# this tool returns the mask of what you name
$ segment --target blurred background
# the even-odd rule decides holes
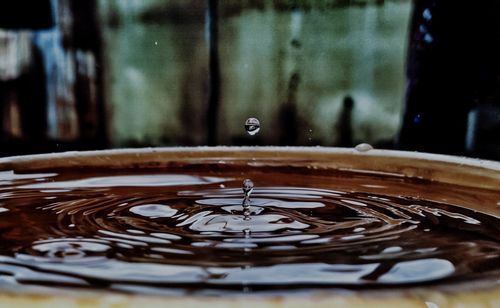
[[[477,157],[500,160],[500,1],[389,0],[5,0],[0,5],[0,156],[73,150],[155,146],[229,145],[315,145],[350,147],[365,141],[377,148],[413,150]],[[244,132],[244,121],[254,116],[262,122],[259,134],[251,137]]]

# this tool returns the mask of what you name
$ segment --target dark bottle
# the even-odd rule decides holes
[[[469,1],[433,0],[415,0],[410,30],[407,69],[407,87],[405,112],[399,138],[400,149],[453,154],[465,154],[466,135],[468,128],[468,114],[474,107],[487,101],[498,104],[498,93],[500,77],[499,60],[500,60],[499,39],[500,0]]]

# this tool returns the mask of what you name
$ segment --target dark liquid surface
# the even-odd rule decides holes
[[[191,293],[226,294],[246,292],[287,292],[298,289],[336,288],[357,289],[403,288],[418,285],[435,285],[497,277],[500,270],[500,219],[474,210],[475,205],[495,207],[500,199],[499,192],[466,188],[394,177],[372,176],[304,168],[268,167],[243,170],[220,166],[160,170],[105,170],[32,174],[17,174],[8,171],[0,172],[0,289],[20,289],[41,286],[107,290],[137,293],[168,294]],[[255,185],[251,198],[251,220],[244,220],[241,183],[244,178],[251,178]]]

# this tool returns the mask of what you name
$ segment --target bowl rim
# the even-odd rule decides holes
[[[415,178],[471,187],[500,190],[500,162],[475,158],[420,152],[374,149],[363,153],[352,148],[314,147],[243,146],[219,146],[213,147],[203,146],[199,147],[168,147],[134,148],[88,151],[75,151],[18,156],[0,158],[0,171],[12,170],[20,172],[36,171],[63,168],[83,168],[87,167],[100,168],[156,168],[165,167],[174,162],[194,162],[215,163],[221,160],[225,160],[235,163],[245,163],[249,165],[255,165],[257,161],[265,161],[271,164],[308,164],[313,167],[321,167],[336,170],[388,175]]]

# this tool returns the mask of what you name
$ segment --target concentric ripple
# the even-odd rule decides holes
[[[242,209],[241,172],[206,172],[202,174],[137,174],[114,171],[107,175],[100,173],[19,175],[2,172],[0,189],[0,286],[31,285],[50,285],[89,288],[103,288],[126,292],[161,293],[192,291],[287,290],[291,288],[338,287],[350,288],[379,287],[458,281],[497,275],[500,269],[499,219],[467,209],[468,204],[451,205],[427,199],[380,192],[380,188],[391,185],[411,191],[418,190],[419,183],[393,181],[381,178],[311,175],[307,177],[289,170],[284,178],[283,171],[276,167],[274,171],[252,172],[255,187],[251,199],[251,220],[245,220]],[[344,189],[348,181],[352,189]]]

